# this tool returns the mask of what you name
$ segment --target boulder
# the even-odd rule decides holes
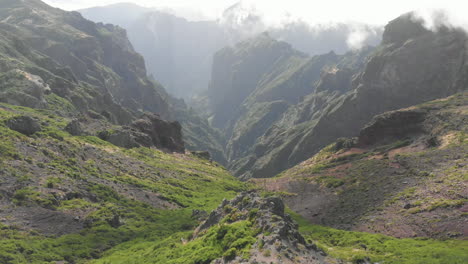
[[[65,131],[74,136],[78,136],[83,134],[84,132],[80,122],[76,119],[75,119],[70,122],[70,124],[69,122],[65,128]]]
[[[182,127],[177,121],[173,122],[168,121],[161,119],[157,114],[149,113],[145,113],[142,118],[132,123],[131,127],[142,133],[148,135],[151,139],[152,145],[158,148],[181,153],[185,152],[184,142],[182,138]]]
[[[29,116],[17,116],[19,117],[14,117],[10,119],[6,122],[6,125],[11,129],[21,133],[28,136],[33,135],[33,134],[42,130],[40,123],[35,119]]]

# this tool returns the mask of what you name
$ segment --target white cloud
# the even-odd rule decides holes
[[[368,31],[370,30],[365,30],[365,28],[356,26],[348,36],[346,41],[348,46],[349,47],[356,50],[362,48],[366,40],[369,36],[372,33]]]
[[[404,13],[414,10],[418,10],[425,17],[432,17],[433,11],[439,9],[445,9],[449,15],[451,22],[457,25],[468,25],[468,16],[465,14],[468,9],[468,1],[456,0],[396,0],[392,1],[358,0],[351,1],[347,0],[287,0],[282,1],[274,0],[243,0],[243,4],[255,6],[263,16],[266,22],[270,24],[279,24],[285,20],[300,19],[311,24],[327,24],[331,22],[357,22],[378,25],[386,24],[390,20]],[[191,9],[195,12],[203,14],[206,18],[215,18],[219,17],[224,9],[237,2],[237,0],[145,0],[46,0],[45,2],[58,7],[70,10],[125,1],[130,2],[149,7],[168,7],[174,9]]]

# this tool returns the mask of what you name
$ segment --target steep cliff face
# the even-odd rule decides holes
[[[96,24],[85,19],[77,12],[67,12],[53,8],[37,0],[4,1],[0,12],[2,48],[1,67],[4,77],[1,85],[3,101],[35,107],[44,107],[48,100],[44,95],[50,92],[69,101],[81,112],[92,111],[109,116],[113,122],[126,123],[131,119],[132,112],[141,111],[149,111],[158,113],[165,118],[171,118],[165,99],[166,95],[163,88],[147,79],[143,57],[134,52],[124,30],[111,25]],[[28,99],[20,99],[25,93]]]
[[[296,137],[283,131],[279,132],[283,127],[288,133],[300,133],[306,129],[304,125],[297,129],[298,124],[305,123],[318,118],[326,108],[330,107],[336,103],[337,98],[350,90],[352,78],[364,65],[368,54],[374,49],[366,48],[358,52],[351,52],[344,55],[338,55],[333,52],[327,54],[311,57],[295,50],[288,44],[274,40],[267,34],[262,34],[257,37],[240,43],[233,47],[225,48],[216,54],[213,66],[212,81],[204,99],[200,101],[199,109],[205,109],[206,114],[210,117],[211,124],[223,130],[227,140],[226,155],[232,169],[236,175],[250,177],[250,170],[258,158],[268,154],[283,143],[277,142],[266,142],[264,138],[270,138],[279,133],[282,141],[289,141]]]
[[[209,101],[210,117],[212,125],[218,128],[224,129],[229,126],[229,123],[238,118],[240,107],[244,101],[257,91],[259,85],[268,74],[272,75],[279,74],[287,65],[294,66],[294,61],[300,63],[308,57],[305,54],[295,51],[288,43],[275,41],[267,34],[262,34],[248,41],[242,42],[233,47],[224,48],[215,55],[213,63],[212,78],[210,85],[207,92],[207,96]]]
[[[409,106],[426,101],[447,96],[456,92],[466,89],[467,66],[465,61],[466,51],[466,35],[463,31],[441,27],[436,33],[425,29],[409,13],[387,24],[384,34],[384,41],[369,58],[362,71],[349,85],[350,89],[347,93],[337,96],[323,95],[322,88],[299,104],[298,116],[307,116],[313,119],[292,119],[284,121],[273,127],[260,139],[255,152],[250,158],[246,169],[238,174],[244,177],[269,177],[302,161],[339,137],[358,135],[359,129],[375,115],[385,111]],[[335,81],[331,82],[326,77],[321,80],[321,84],[330,88],[329,92],[338,89],[336,85],[345,73],[335,74]]]

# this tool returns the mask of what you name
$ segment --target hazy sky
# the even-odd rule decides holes
[[[450,15],[451,22],[458,25],[468,25],[468,16],[465,15],[468,10],[468,1],[464,0],[395,0],[389,1],[367,0],[322,0],[318,1],[314,0],[243,0],[245,7],[254,8],[263,16],[266,21],[272,24],[280,23],[288,20],[301,19],[312,24],[320,23],[339,22],[359,22],[378,25],[382,25],[401,14],[414,10],[419,10],[422,16],[429,17],[436,9],[445,9]],[[46,2],[54,6],[69,10],[121,2],[132,2],[143,6],[152,7],[166,7],[177,10],[189,11],[200,16],[213,19],[219,17],[224,9],[239,1],[236,0],[119,0],[46,0]]]

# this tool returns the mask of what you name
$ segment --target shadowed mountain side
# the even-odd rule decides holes
[[[302,161],[339,137],[356,136],[361,127],[375,115],[385,111],[409,106],[433,99],[445,97],[458,91],[466,90],[466,77],[468,69],[464,59],[466,55],[465,43],[467,38],[465,32],[455,29],[442,28],[435,32],[420,29],[420,21],[415,21],[409,13],[391,22],[386,26],[384,37],[385,42],[374,51],[360,74],[356,75],[348,92],[340,96],[333,92],[340,78],[337,74],[337,81],[320,80],[324,88],[318,88],[315,94],[307,97],[293,113],[271,127],[257,142],[254,153],[244,159],[243,165],[235,164],[238,169],[237,174],[243,178],[256,177],[270,177]],[[412,34],[401,34],[399,30],[411,30]],[[401,28],[400,23],[408,23],[414,26]],[[308,116],[312,119],[298,118],[302,116]],[[408,39],[402,39],[402,36],[412,36]]]

